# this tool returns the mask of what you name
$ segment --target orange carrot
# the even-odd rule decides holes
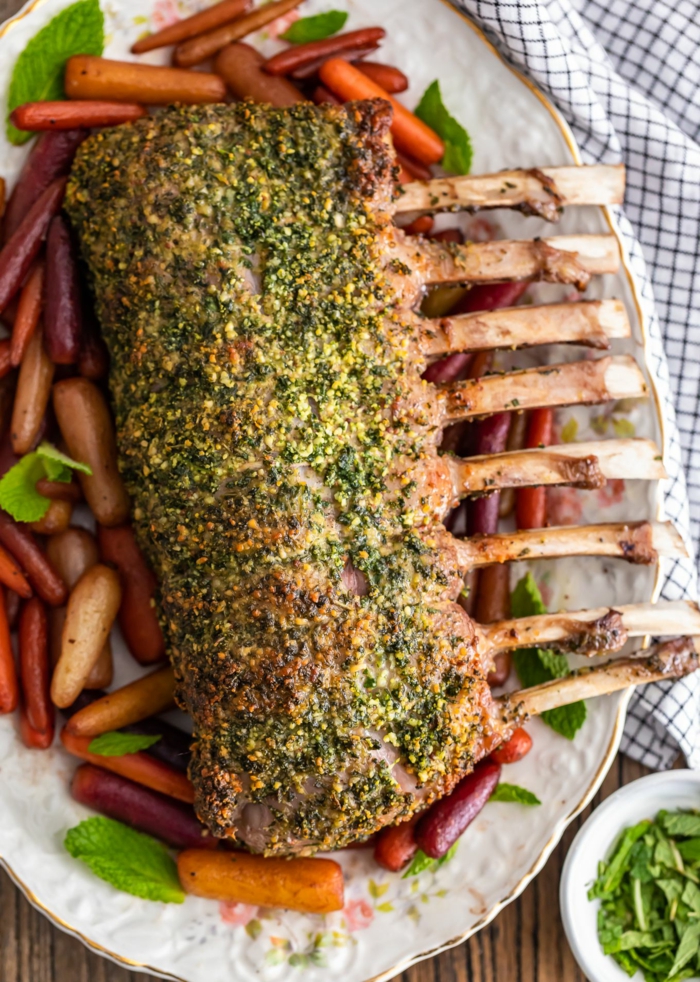
[[[99,101],[48,101],[27,103],[15,109],[10,116],[11,122],[19,129],[30,131],[59,130],[69,130],[79,128],[113,126],[136,120],[147,114],[146,109],[141,105],[134,103]]]
[[[0,545],[0,583],[14,591],[22,598],[27,599],[32,596],[32,590],[27,580],[12,556]]]
[[[79,758],[174,798],[189,803],[194,802],[194,789],[186,775],[177,771],[153,757],[141,752],[119,756],[104,756],[91,753],[88,749],[92,738],[75,736],[65,728],[61,731],[61,740],[66,750]]]
[[[39,260],[34,265],[30,272],[21,292],[16,316],[13,328],[10,349],[10,359],[13,367],[19,366],[27,346],[35,331],[38,323],[43,304],[43,292],[45,265],[43,261]]]
[[[340,58],[333,58],[323,64],[319,71],[320,81],[344,101],[378,98],[386,99],[392,106],[394,114],[391,130],[397,148],[425,164],[434,164],[441,160],[445,151],[444,143],[434,131],[352,64]]]
[[[546,488],[542,486],[519,488],[516,493],[516,524],[518,529],[534,529],[544,527],[546,523]],[[526,448],[546,447],[552,442],[553,412],[552,408],[541,408],[530,411],[528,420],[525,443]]]
[[[178,45],[173,56],[174,63],[181,68],[189,68],[206,60],[230,43],[241,39],[257,30],[298,6],[303,0],[276,0],[256,9],[230,23],[193,38]]]
[[[212,30],[235,19],[250,9],[252,0],[219,0],[221,1],[198,13],[183,19],[139,40],[132,46],[131,51],[136,54],[140,54],[161,47],[179,43]]]
[[[0,713],[10,713],[18,706],[19,696],[18,677],[12,647],[4,597],[4,590],[0,586]]]
[[[296,857],[290,859],[246,854],[241,852],[205,850],[201,849],[186,849],[178,856],[178,872],[183,889],[189,893],[216,900],[282,908],[320,914],[341,910],[343,906],[343,880],[342,869],[335,861],[327,859]]]
[[[166,105],[175,102],[190,104],[224,102],[227,91],[223,82],[217,75],[201,72],[189,72],[174,68],[111,60],[93,56],[77,55],[67,60],[64,78],[65,93],[70,99],[109,100],[120,102],[143,102],[147,104]]]
[[[172,707],[175,688],[175,680],[171,667],[167,666],[107,694],[74,713],[67,724],[67,729],[72,733],[83,737],[94,737],[141,721],[166,710]]]

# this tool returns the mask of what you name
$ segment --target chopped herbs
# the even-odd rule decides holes
[[[604,952],[612,957],[630,977],[640,970],[647,982],[677,982],[700,974],[700,840],[700,811],[682,812],[659,811],[654,821],[644,820],[624,830],[608,860],[599,863],[598,878],[588,892],[589,899],[598,899],[602,902],[598,912],[598,937]]]
[[[528,688],[569,674],[569,668],[566,656],[549,650],[528,648],[515,650],[513,658],[518,677],[523,687]],[[516,585],[511,595],[511,609],[513,617],[521,617],[532,616],[546,613],[546,608],[532,574],[528,572]],[[542,720],[558,733],[568,739],[572,739],[586,720],[586,706],[582,700],[568,705],[545,711],[541,716]]]

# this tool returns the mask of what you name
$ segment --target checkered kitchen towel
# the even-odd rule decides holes
[[[627,191],[624,209],[618,216],[641,291],[650,333],[650,356],[657,375],[668,428],[666,510],[689,544],[700,541],[700,0],[452,0],[483,28],[506,59],[525,73],[553,100],[570,124],[587,162],[626,162]],[[669,768],[681,748],[690,767],[700,768],[700,672],[685,681],[649,685],[633,696],[622,742],[623,751],[653,769]],[[697,597],[695,561],[672,561],[666,567],[662,595],[665,600]]]

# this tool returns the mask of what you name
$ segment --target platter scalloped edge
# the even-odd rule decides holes
[[[406,880],[378,869],[364,850],[341,854],[347,882],[345,910],[324,918],[188,899],[183,906],[149,904],[111,889],[62,852],[64,830],[89,813],[67,795],[72,762],[58,747],[41,755],[21,747],[12,719],[0,718],[0,861],[27,898],[59,927],[118,964],[183,982],[307,979],[316,982],[332,973],[348,982],[380,982],[474,934],[519,895],[544,864],[571,820],[589,803],[611,765],[621,737],[629,691],[592,704],[581,739],[570,744],[536,720],[531,724],[536,746],[528,757],[509,768],[508,779],[534,790],[544,803],[538,810],[504,803],[490,804],[464,836],[455,858],[439,871]],[[401,65],[413,83],[405,102],[413,106],[428,83],[438,76],[447,105],[471,133],[475,148],[474,173],[506,167],[581,163],[573,136],[559,114],[533,85],[505,62],[473,23],[443,0],[342,0],[334,4],[350,11],[349,29],[379,22],[389,30],[381,59]],[[553,609],[647,600],[658,595],[659,572],[610,561],[579,559],[531,566]],[[619,410],[638,435],[665,441],[659,401],[646,354],[646,332],[636,286],[624,254],[621,272],[590,287],[589,296],[620,296],[627,302],[635,339],[615,348],[635,352],[651,384],[652,400]],[[663,517],[659,483],[617,486],[603,495],[563,494],[558,506],[564,519],[586,521]],[[155,28],[202,5],[178,0],[102,0],[107,26],[106,56],[123,57],[143,29]],[[28,39],[70,0],[33,0],[0,28],[0,91],[6,92],[12,63]],[[608,209],[587,208],[563,215],[560,232],[618,232]],[[615,417],[584,408],[564,412],[558,423],[575,419],[578,439],[594,439]],[[502,234],[515,237],[541,234],[544,223],[510,213],[495,217]],[[10,147],[0,134],[1,170],[12,181],[18,172],[27,149]],[[281,45],[273,38],[260,33],[254,42],[270,53]],[[122,658],[116,682],[126,681],[137,672]],[[462,218],[471,237],[485,230],[478,219]],[[572,359],[576,351],[552,348],[549,360]],[[557,288],[537,286],[532,296],[548,300]],[[308,0],[304,10],[313,13],[328,7],[322,0]],[[153,52],[144,60],[164,62],[164,52]],[[115,653],[125,655],[119,639]]]

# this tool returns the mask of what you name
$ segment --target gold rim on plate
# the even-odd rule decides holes
[[[435,947],[411,956],[364,982],[386,982],[418,962],[437,955],[465,941],[490,923],[502,909],[519,896],[544,865],[570,823],[588,805],[600,786],[616,755],[624,726],[626,711],[632,692],[631,686],[621,696],[613,733],[605,755],[592,781],[581,799],[564,818],[560,820],[532,866],[508,894],[500,900],[475,924],[462,934]],[[14,871],[5,857],[0,856],[0,864],[31,904],[62,930],[78,939],[91,950],[119,964],[176,982],[189,982],[184,978],[115,953],[89,938],[43,904]],[[448,0],[440,1],[459,16],[478,38],[538,99],[556,123],[577,166],[583,163],[578,146],[568,124],[547,97],[523,74],[509,63],[475,23]],[[628,254],[608,206],[601,208],[611,233],[615,236],[620,247],[621,261],[634,303],[641,332],[645,368],[648,364],[648,331],[637,285],[630,266]],[[659,427],[662,450],[665,457],[667,433],[656,380],[650,373],[649,382]],[[43,5],[48,0],[34,0],[0,27],[0,40],[25,17]],[[657,564],[651,599],[654,603],[659,597],[661,586],[661,566]],[[663,510],[660,484],[657,491],[656,520],[661,519]]]

